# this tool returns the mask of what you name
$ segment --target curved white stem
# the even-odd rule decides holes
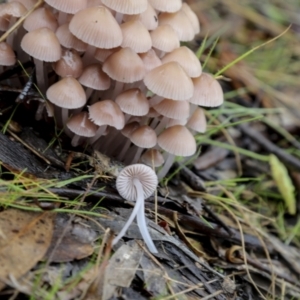
[[[145,215],[144,201],[144,197],[142,185],[138,179],[134,179],[133,182],[137,190],[137,195],[138,201],[142,202],[140,206],[139,210],[137,214],[137,223],[142,236],[147,246],[152,253],[158,253],[157,248],[156,248],[150,235],[147,227]]]
[[[170,169],[172,165],[173,164],[175,159],[175,155],[171,154],[169,154],[165,162],[163,167],[162,168],[158,173],[157,176],[159,180],[163,179],[166,175]]]
[[[93,144],[102,136],[105,131],[107,127],[107,125],[103,125],[99,127],[95,135],[89,139],[89,143],[92,144]]]
[[[140,205],[144,204],[143,203],[143,201],[139,201],[140,199],[138,198],[135,205],[133,210],[129,218],[122,229],[117,236],[118,237],[115,237],[112,243],[114,245],[124,236],[127,230],[133,221],[135,217],[139,211],[140,209]]]
[[[137,195],[136,203],[134,208],[129,218],[124,226],[118,235],[114,239],[112,243],[114,245],[123,237],[136,216],[137,216],[137,221],[139,229],[144,240],[147,246],[152,253],[156,253],[158,252],[154,244],[147,228],[144,206],[144,195],[143,188],[139,180],[137,179],[133,179],[133,183],[136,189]]]

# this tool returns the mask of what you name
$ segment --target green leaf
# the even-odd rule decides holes
[[[270,157],[269,161],[271,169],[272,176],[277,185],[278,189],[280,192],[285,202],[286,207],[289,214],[294,215],[296,212],[296,202],[295,195],[294,193],[295,189],[287,171],[286,167],[280,161],[276,156],[271,154]]]

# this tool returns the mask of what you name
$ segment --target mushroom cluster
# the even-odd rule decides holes
[[[180,46],[180,42],[192,41],[200,29],[196,15],[187,4],[177,0],[45,0],[45,4],[34,10],[25,20],[21,26],[10,35],[5,42],[0,43],[0,65],[5,67],[16,63],[16,56],[22,63],[32,58],[35,64],[37,85],[52,105],[52,110],[57,122],[72,139],[72,146],[88,143],[110,156],[114,156],[126,164],[141,162],[157,167],[162,166],[158,174],[159,179],[164,177],[176,156],[192,156],[196,150],[194,133],[206,131],[206,119],[202,107],[210,107],[219,106],[223,101],[223,94],[221,86],[213,76],[203,72],[199,60],[189,48]],[[33,0],[10,0],[0,6],[0,31],[6,31],[37,2]],[[36,118],[41,118],[43,111],[40,106]]]

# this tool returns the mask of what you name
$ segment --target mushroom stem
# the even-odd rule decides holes
[[[139,180],[134,178],[133,182],[136,188],[137,194],[137,202],[140,201],[141,203],[139,207],[139,210],[137,214],[137,223],[142,236],[150,252],[154,253],[158,253],[158,252],[155,246],[147,228],[146,220],[145,216],[144,199],[143,189],[141,184]]]
[[[92,94],[95,90],[91,88],[88,88],[85,90],[86,96],[87,101],[91,96]],[[94,104],[92,103],[91,103],[89,104]],[[97,102],[96,100],[95,102]]]
[[[89,143],[92,144],[96,142],[103,134],[105,131],[107,126],[105,125],[103,125],[99,127],[95,135],[91,138],[90,137]]]
[[[77,147],[83,140],[83,137],[79,135],[75,134],[72,139],[71,144],[73,147]]]
[[[144,149],[145,148],[138,147],[138,148],[135,154],[133,160],[132,158],[131,164],[133,164],[137,163],[140,158],[141,155]]]
[[[167,125],[168,124],[169,118],[165,116],[164,116],[158,125],[156,126],[155,131],[157,135],[159,135]]]
[[[44,66],[44,62],[35,58],[34,57],[34,62],[36,70],[36,74],[37,86],[42,95],[44,96],[46,92],[46,89],[48,85],[48,79]],[[42,118],[42,114],[44,110],[44,103],[39,103],[39,104],[36,115],[36,120],[40,120]]]
[[[143,204],[143,200],[141,201],[142,200],[138,197],[137,196],[137,200],[133,210],[130,216],[120,232],[119,233],[114,239],[112,244],[115,245],[125,234],[127,230],[133,221],[137,214],[140,210],[140,206]],[[143,197],[143,190],[141,190],[141,193]],[[140,192],[138,190],[137,188],[137,192]],[[139,193],[137,194],[140,195]],[[141,188],[141,185],[140,186]]]
[[[129,137],[124,145],[122,150],[118,156],[118,158],[121,162],[123,160],[125,155],[129,148],[131,144],[131,139],[130,141]]]
[[[121,25],[123,18],[123,13],[121,13],[117,12],[115,16],[115,18],[119,25],[120,23]]]
[[[69,109],[65,108],[62,108],[61,113],[62,123],[64,126],[67,122],[69,117]]]
[[[46,89],[48,85],[48,79],[45,73],[46,73],[44,67],[44,62],[35,58],[34,57],[34,62],[36,70],[36,75],[37,85],[40,91],[43,95],[45,95]]]
[[[136,178],[134,180],[133,178],[133,183],[136,190],[137,200],[136,198],[136,203],[132,212],[129,218],[118,235],[114,239],[112,244],[115,245],[124,235],[136,216],[137,216],[137,223],[142,236],[147,246],[152,253],[158,253],[158,252],[154,244],[147,228],[144,206],[144,194],[142,185],[140,181]]]
[[[122,91],[124,87],[124,83],[122,82],[116,81],[114,89],[112,95],[112,100],[116,100],[115,99]]]
[[[175,159],[175,155],[171,154],[169,154],[164,164],[164,165],[157,175],[158,179],[160,180],[165,177],[165,176],[168,172],[172,165]]]
[[[87,66],[97,61],[96,60],[94,57],[94,56],[96,49],[96,47],[92,46],[93,45],[88,45],[87,49],[86,49],[85,53],[82,58],[82,59],[84,66]]]
[[[68,14],[64,12],[60,11],[59,13],[58,20],[59,25],[63,25],[63,24],[67,23]]]

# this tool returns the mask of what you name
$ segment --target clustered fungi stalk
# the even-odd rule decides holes
[[[37,120],[52,110],[58,123],[72,139],[72,145],[89,144],[110,156],[117,158],[126,164],[140,162],[162,167],[158,172],[159,180],[166,175],[176,156],[192,156],[196,151],[196,144],[193,135],[205,132],[206,122],[202,107],[216,107],[223,103],[223,94],[220,84],[212,75],[202,72],[201,64],[192,51],[179,43],[191,41],[201,29],[196,15],[187,4],[179,0],[166,1],[148,0],[124,0],[120,1],[104,0],[45,0],[45,4],[25,19],[26,23],[0,44],[0,71],[15,64],[17,58],[22,62],[32,59],[36,64],[36,77],[42,91],[46,91],[47,101],[47,112],[39,107],[37,114]],[[20,17],[30,10],[34,2],[30,0],[18,0],[0,5],[0,31],[6,31]],[[138,223],[144,227],[144,220],[137,217]],[[142,209],[139,202],[134,212]]]
[[[205,115],[198,113],[193,118],[203,119],[190,125],[192,116],[199,106],[210,107],[219,106],[223,101],[223,94],[219,83],[209,74],[202,72],[199,60],[187,47],[180,47],[180,41],[191,41],[200,29],[197,17],[188,5],[180,0],[166,1],[143,0],[135,1],[103,1],[88,0],[78,1],[64,0],[60,1],[45,0],[46,3],[27,18],[23,28],[19,28],[13,35],[22,38],[21,46],[13,47],[18,44],[9,38],[10,45],[2,42],[0,49],[0,64],[2,68],[15,63],[15,56],[12,60],[12,48],[21,60],[32,58],[38,65],[36,77],[43,82],[42,90],[46,90],[47,97],[55,108],[55,117],[70,137],[76,136],[72,145],[89,143],[111,156],[117,157],[127,164],[139,161],[144,152],[150,149],[155,149],[163,155],[167,162],[160,173],[160,179],[165,175],[176,156],[188,156],[194,154],[196,147],[190,135],[203,131],[205,127]],[[29,9],[33,2],[25,0],[0,5],[0,22],[7,25],[0,30],[7,30],[19,16],[13,15],[10,11],[16,11],[16,5],[23,14]],[[135,130],[147,125],[147,131],[156,136],[156,140],[150,144],[140,137],[131,140],[132,132],[124,137],[122,131],[123,127],[133,122],[140,125]],[[119,108],[112,106],[103,113],[91,116],[94,106],[100,102],[109,100],[116,103]],[[68,119],[75,117],[82,112],[87,112],[89,121],[78,123],[78,128],[73,121],[71,126],[67,126]],[[91,138],[90,121],[99,127]],[[50,77],[52,66],[58,75]],[[123,116],[121,123],[115,118],[120,118],[120,111]],[[83,124],[87,124],[87,132],[85,135]],[[185,142],[186,138],[191,141],[190,146]],[[58,62],[64,70],[58,70]],[[182,127],[190,129],[182,133]],[[175,126],[177,130],[166,130]],[[126,93],[131,96],[125,100]],[[183,144],[187,150],[182,149]],[[126,151],[121,150],[126,146]]]

